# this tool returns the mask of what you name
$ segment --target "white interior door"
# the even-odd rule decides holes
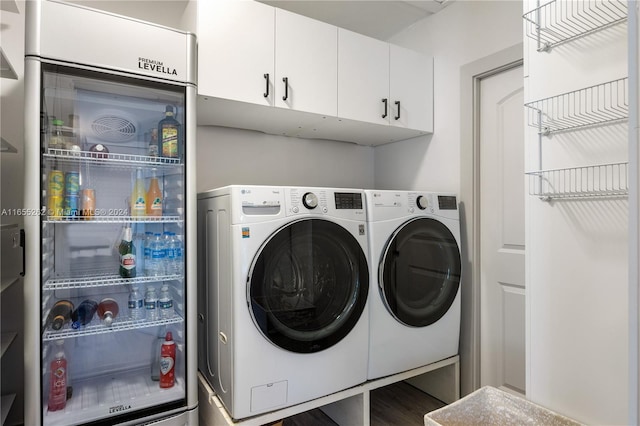
[[[523,96],[523,67],[519,66],[482,79],[480,85],[480,228],[481,308],[480,342],[481,386],[489,385],[525,394],[525,207]]]

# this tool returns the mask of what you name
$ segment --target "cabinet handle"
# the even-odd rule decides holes
[[[265,79],[265,85],[266,83],[265,90],[266,90],[264,94],[263,95],[265,98],[269,96],[269,74],[267,73],[265,74],[263,74],[263,76]]]
[[[395,116],[395,120],[399,120],[400,118],[400,101],[395,101],[395,105],[397,106],[397,115]]]
[[[382,101],[384,104],[384,114],[380,117],[385,118],[386,118],[388,114],[388,100],[387,98],[383,98]]]
[[[286,101],[288,98],[288,77],[285,77],[281,80],[284,82],[285,86],[285,93],[283,97],[282,96],[283,101]]]

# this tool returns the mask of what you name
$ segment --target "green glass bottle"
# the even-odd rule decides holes
[[[119,247],[120,260],[119,275],[124,278],[132,278],[136,277],[136,250],[132,240],[132,233],[131,228],[127,226],[124,231],[124,235]]]

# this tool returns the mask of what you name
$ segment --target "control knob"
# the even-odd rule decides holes
[[[309,192],[304,194],[302,201],[304,206],[310,210],[316,208],[318,205],[318,199],[316,195],[313,193]]]
[[[428,206],[428,202],[427,198],[421,195],[417,197],[416,202],[417,207],[421,210],[425,210]]]

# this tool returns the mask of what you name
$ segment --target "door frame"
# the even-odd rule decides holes
[[[462,396],[477,390],[480,385],[480,214],[480,179],[479,122],[480,80],[524,64],[523,42],[512,46],[465,65],[460,69],[460,106],[461,110],[460,131],[460,208],[461,230],[461,253],[463,273],[461,281],[462,293],[462,312],[460,342],[461,368],[460,383]]]

